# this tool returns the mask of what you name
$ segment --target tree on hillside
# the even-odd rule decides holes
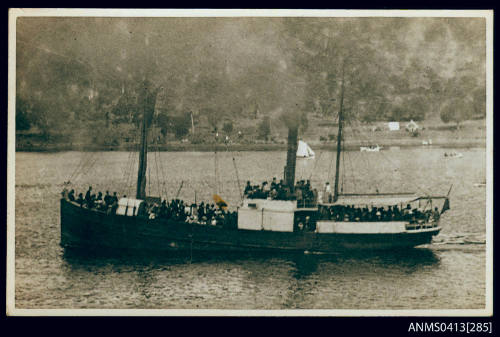
[[[473,118],[482,118],[486,117],[486,90],[485,86],[479,86],[479,87],[475,89],[472,93],[472,101],[474,114]]]
[[[285,20],[286,31],[290,36],[291,43],[295,43],[298,51],[294,53],[294,61],[305,76],[308,86],[308,94],[314,98],[307,98],[311,102],[315,102],[324,116],[329,115],[333,116],[338,112],[340,103],[341,86],[344,85],[343,102],[343,110],[346,120],[358,120],[362,117],[357,114],[365,114],[364,120],[370,120],[376,118],[366,116],[368,112],[362,107],[375,105],[384,99],[388,86],[387,81],[388,65],[384,58],[384,54],[374,47],[372,41],[373,35],[368,27],[362,27],[359,20],[348,18],[337,20],[325,18],[301,23],[299,28],[295,18]]]
[[[420,121],[424,120],[429,106],[425,98],[421,96],[415,96],[408,99],[406,103],[407,111],[406,115],[404,120],[409,120]]]
[[[16,98],[16,130],[29,130],[31,126],[30,116],[31,108],[28,102],[20,97],[18,95]]]
[[[450,123],[452,122],[456,124],[456,129],[458,130],[460,126],[460,123],[471,118],[473,112],[472,107],[470,103],[468,104],[462,100],[457,99],[455,100],[451,100],[446,103],[442,108],[440,112],[440,116],[441,120],[445,123]]]
[[[265,116],[263,120],[259,123],[258,128],[258,135],[260,139],[263,139],[268,140],[269,137],[271,133],[271,123],[270,118],[269,116]]]
[[[190,112],[186,111],[179,115],[171,118],[172,119],[172,123],[171,125],[174,133],[177,139],[181,139],[183,137],[188,134],[191,126],[191,116]]]
[[[223,131],[228,134],[232,133],[233,129],[233,125],[232,121],[226,121],[223,126]]]

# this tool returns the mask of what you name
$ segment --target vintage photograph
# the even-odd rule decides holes
[[[493,11],[159,10],[14,10],[10,10],[9,73],[8,240],[7,315],[134,315],[136,309],[154,309],[152,313],[162,315],[365,315],[486,316],[492,314],[492,29]]]

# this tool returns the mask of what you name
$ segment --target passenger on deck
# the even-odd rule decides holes
[[[273,177],[273,179],[271,183],[271,190],[279,188],[278,187],[278,185],[276,177]]]
[[[68,197],[68,199],[71,201],[75,201],[75,190],[73,189],[69,192]]]
[[[311,206],[314,207],[316,206],[318,199],[318,193],[317,189],[313,189],[312,192],[312,201]]]
[[[269,194],[270,190],[270,186],[269,185],[266,181],[262,183],[262,196],[263,198],[267,198]]]
[[[112,198],[110,194],[109,195],[109,191],[104,192],[106,193],[104,197],[104,202],[107,208],[108,207],[112,204]]]
[[[251,187],[250,181],[247,181],[247,185],[245,187],[244,191],[244,195],[249,195],[249,194],[252,190],[252,185]]]
[[[437,207],[435,207],[433,213],[432,211],[432,215],[434,222],[435,222],[439,221],[440,217],[440,214]]]
[[[203,201],[202,201],[199,206],[198,209],[198,218],[200,219],[205,216],[205,206]]]
[[[297,204],[300,206],[302,206],[303,202],[303,193],[301,188],[296,188],[295,192],[295,196],[297,201]]]
[[[83,195],[84,194],[80,193],[79,192],[78,199],[76,200],[79,205],[80,203],[81,208],[82,207],[85,201],[83,197]]]
[[[323,198],[323,202],[326,203],[330,203],[331,201],[331,187],[329,183],[330,182],[326,182],[325,184]]]
[[[401,213],[398,206],[396,206],[398,205],[394,206],[393,212],[394,216],[393,219],[400,219],[401,217]]]
[[[92,188],[90,185],[89,188],[86,193],[85,196],[85,200],[88,206],[91,202]]]

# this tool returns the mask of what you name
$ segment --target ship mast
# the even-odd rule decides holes
[[[146,176],[147,164],[148,142],[148,132],[149,124],[153,117],[156,104],[156,98],[158,93],[158,89],[153,88],[153,84],[146,79],[143,83],[139,97],[139,106],[142,106],[141,136],[140,141],[139,156],[138,171],[137,186],[136,199],[145,200],[146,196]]]
[[[294,193],[295,177],[296,162],[297,152],[298,130],[298,125],[289,125],[288,130],[287,155],[285,170],[284,175],[285,185],[289,188],[291,193]]]
[[[148,140],[147,133],[148,135],[146,116],[147,107],[146,106],[148,102],[147,97],[147,93],[146,82],[143,90],[143,103],[143,108],[141,128],[141,133],[139,153],[138,176],[137,182],[137,186],[136,199],[145,200],[146,196],[146,190],[145,192],[146,182],[147,156],[147,146]]]
[[[344,77],[345,61],[342,67],[342,78],[341,91],[340,104],[338,116],[338,124],[337,145],[336,166],[336,170],[334,186],[334,191],[333,202],[337,202],[339,194],[338,187],[339,182],[340,164],[340,160],[342,140],[343,115],[343,111],[344,89]]]

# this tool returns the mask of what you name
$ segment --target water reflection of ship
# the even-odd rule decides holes
[[[146,182],[149,130],[153,116],[157,91],[150,89],[150,84],[145,82],[139,99],[144,105],[142,119],[139,152],[136,199],[124,197],[118,201],[116,212],[87,207],[69,200],[66,193],[61,200],[61,244],[65,247],[106,247],[110,249],[133,249],[143,251],[193,250],[216,251],[290,251],[331,252],[362,249],[374,250],[412,247],[428,243],[440,232],[439,215],[430,216],[434,200],[445,200],[440,214],[450,208],[448,196],[416,195],[412,193],[381,193],[345,194],[339,184],[341,155],[343,147],[343,121],[342,94],[339,115],[334,186],[332,198],[322,199],[318,198],[307,204],[295,199],[295,176],[298,139],[298,126],[289,127],[286,165],[284,170],[283,189],[289,189],[284,198],[271,200],[265,197],[252,199],[244,198],[237,211],[237,220],[232,222],[233,216],[224,217],[230,221],[205,221],[198,219],[174,218],[164,217],[158,214],[154,204],[160,202],[160,197],[146,196]],[[402,214],[394,217],[381,216],[386,207],[400,207]],[[355,213],[363,207],[375,210],[372,216],[356,217]],[[412,206],[405,215],[402,211],[403,205]],[[342,218],[331,218],[332,213],[342,214]],[[223,212],[227,205],[224,201],[219,207]]]
[[[63,255],[64,261],[70,269],[77,270],[82,269],[87,270],[92,269],[101,270],[112,268],[116,269],[136,267],[148,267],[162,269],[178,265],[205,263],[217,263],[222,261],[226,263],[233,263],[244,267],[249,260],[259,264],[274,264],[269,261],[278,259],[283,264],[288,264],[293,267],[292,277],[301,278],[316,273],[319,265],[329,263],[341,265],[347,263],[381,265],[391,266],[392,265],[419,266],[432,265],[438,263],[439,259],[433,250],[424,248],[417,248],[393,251],[373,252],[358,251],[329,254],[307,254],[290,252],[277,254],[268,252],[236,252],[230,255],[223,252],[215,252],[211,254],[204,254],[200,252],[195,252],[191,255],[182,251],[178,251],[152,256],[146,253],[140,254],[134,251],[118,251],[109,250],[91,251],[83,249],[74,248],[64,250]]]

